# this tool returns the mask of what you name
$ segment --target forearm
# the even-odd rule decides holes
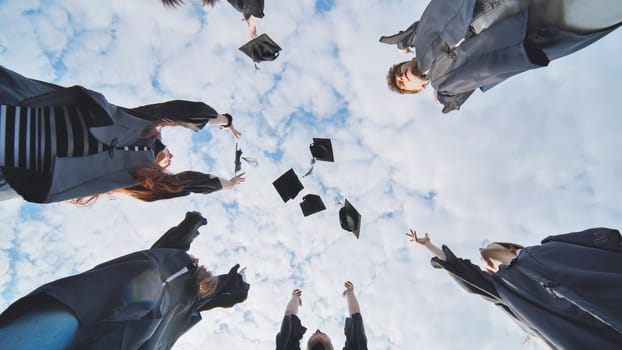
[[[423,245],[435,256],[440,259],[444,261],[446,260],[446,256],[442,249],[439,248],[430,242],[427,243]]]
[[[349,316],[352,316],[353,314],[360,313],[360,307],[357,299],[353,291],[351,292],[347,292],[346,295],[347,302],[348,306],[348,310]]]
[[[210,118],[207,123],[209,125],[215,125],[224,126],[228,124],[229,123],[229,119],[223,114],[219,114],[214,118]]]
[[[296,315],[298,312],[299,307],[300,303],[300,298],[296,296],[292,296],[287,305],[285,311],[285,315]]]

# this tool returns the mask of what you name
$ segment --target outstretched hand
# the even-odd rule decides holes
[[[344,284],[345,289],[346,288],[342,294],[343,295],[345,296],[346,295],[349,293],[354,293],[354,287],[352,282],[348,281],[347,280]]]
[[[301,301],[302,290],[298,289],[296,289],[292,291],[292,298],[297,298],[298,300],[298,305],[301,306],[302,306],[302,299]]]
[[[425,233],[425,235],[423,238],[419,238],[417,235],[416,231],[410,228],[410,232],[405,234],[410,238],[411,243],[412,242],[416,242],[422,245],[426,246],[430,244],[431,242],[428,233]]]
[[[230,132],[234,138],[239,139],[242,134],[242,133],[237,130],[233,125],[232,123],[229,127],[223,128]]]
[[[227,189],[227,190],[232,188],[236,185],[245,182],[246,178],[245,177],[245,172],[239,174],[228,180],[224,180],[222,184],[223,188],[223,189]]]
[[[246,281],[246,269],[248,268],[244,267],[242,268],[238,271],[238,274],[242,276],[242,279],[245,283]]]

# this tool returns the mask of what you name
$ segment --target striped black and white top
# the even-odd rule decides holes
[[[82,111],[76,107],[57,107],[53,106],[39,107],[24,107],[8,105],[0,105],[0,166],[5,166],[50,173],[52,166],[51,161],[53,157],[79,157],[110,150],[114,147],[103,143],[99,141],[90,134]],[[151,149],[145,146],[126,146],[114,148],[129,151],[144,151]]]

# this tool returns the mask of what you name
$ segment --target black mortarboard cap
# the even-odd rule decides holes
[[[273,61],[279,56],[279,52],[282,48],[272,40],[267,34],[264,33],[249,41],[238,49],[248,56],[255,62],[268,61]]]
[[[234,164],[235,168],[234,171],[236,175],[237,173],[237,172],[241,170],[241,162],[242,150],[238,148],[238,144],[236,143],[235,157]]]
[[[346,198],[345,205],[339,210],[339,217],[341,226],[344,230],[352,232],[358,239],[360,231],[361,217],[360,213],[354,208],[350,202]]]
[[[274,181],[273,184],[275,188],[285,203],[286,202],[291,199],[294,199],[297,195],[304,187],[296,174],[293,169],[290,169]]]
[[[334,158],[331,140],[328,138],[313,138],[313,143],[309,147],[312,155],[315,160],[331,162],[334,162]]]
[[[320,196],[313,194],[308,194],[303,197],[303,201],[299,204],[305,217],[316,213],[325,210],[326,208]]]

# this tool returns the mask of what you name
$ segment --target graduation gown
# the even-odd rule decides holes
[[[264,18],[264,0],[227,0],[238,12],[242,13],[243,17],[247,20],[252,16],[258,18]]]
[[[419,21],[414,23],[407,29],[395,35],[381,38],[382,42],[396,45],[402,49],[414,47],[419,69],[424,74],[436,91],[438,100],[444,105],[443,114],[458,109],[476,89],[487,90],[511,76],[528,70],[545,66],[551,61],[579,50],[608,34],[622,24],[622,17],[617,24],[596,29],[578,31],[573,25],[559,20],[558,16],[547,16],[542,14],[542,3],[537,0],[432,0],[426,8]],[[565,0],[557,0],[555,4],[562,6]]]
[[[479,295],[498,306],[518,323],[526,332],[541,339],[553,349],[619,349],[622,343],[622,241],[619,231],[605,228],[595,228],[579,232],[547,237],[540,245],[524,248],[509,265],[501,265],[498,272],[492,275],[485,272],[468,260],[457,258],[449,248],[442,246],[447,257],[445,261],[433,257],[432,266],[446,270],[468,292]]]
[[[80,322],[80,340],[77,348],[93,350],[126,349],[170,349],[180,336],[202,319],[199,312],[216,307],[230,307],[246,299],[250,287],[237,272],[239,265],[234,266],[227,274],[218,276],[219,284],[213,296],[202,300],[198,300],[193,269],[166,283],[168,277],[193,263],[187,252],[193,239],[199,234],[198,228],[208,223],[198,212],[189,212],[181,223],[167,231],[150,249],[133,253],[101,264],[86,272],[48,283],[12,304],[0,316],[0,327],[9,323],[24,312],[43,304],[50,298],[68,307]]]
[[[108,102],[103,95],[80,86],[64,87],[24,77],[17,73],[0,66],[0,105],[7,105],[31,108],[60,106],[80,109],[79,117],[83,118],[90,134],[104,144],[113,146],[114,150],[101,152],[79,157],[65,157],[53,156],[52,161],[51,173],[16,167],[6,163],[2,168],[2,173],[9,185],[27,201],[41,203],[57,202],[107,192],[136,185],[131,172],[138,167],[155,165],[154,152],[150,150],[125,152],[117,149],[126,146],[142,146],[153,148],[156,141],[156,137],[144,137],[145,133],[153,128],[155,122],[166,120],[197,131],[204,127],[210,118],[215,118],[219,115],[213,108],[201,102],[176,100],[129,109]],[[214,183],[214,191],[221,188]],[[0,143],[4,142],[0,136]]]

